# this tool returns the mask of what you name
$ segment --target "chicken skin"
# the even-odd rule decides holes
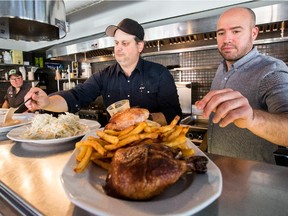
[[[131,200],[148,200],[160,194],[168,187],[175,183],[185,172],[192,171],[202,173],[206,173],[208,158],[201,156],[196,156],[192,157],[187,160],[181,159],[176,159],[181,151],[167,146],[163,144],[155,143],[153,144],[141,144],[130,147],[117,150],[112,161],[111,168],[108,173],[106,180],[106,185],[102,187],[108,195],[119,198]]]
[[[118,131],[123,130],[127,128],[132,125],[134,125],[137,123],[142,122],[148,119],[149,115],[149,111],[147,109],[141,108],[129,108],[112,116],[108,123],[105,127],[105,129],[114,130]]]

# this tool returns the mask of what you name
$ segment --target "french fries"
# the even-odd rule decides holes
[[[144,129],[147,125],[147,123],[146,122],[142,122],[140,123],[132,130],[128,133],[124,135],[120,135],[119,137],[119,141],[120,140],[124,139],[132,135],[140,134]]]
[[[80,146],[78,145],[86,146],[90,146],[94,148],[99,154],[104,155],[107,150],[100,144],[99,144],[97,140],[92,140],[88,138],[88,139],[81,142],[76,143],[76,147]]]
[[[177,148],[181,149],[183,156],[186,157],[192,156],[195,153],[193,149],[189,148],[186,142],[186,134],[189,128],[177,125],[180,118],[179,116],[176,116],[169,125],[163,126],[157,125],[150,122],[141,122],[135,125],[129,127],[121,131],[107,130],[100,131],[95,132],[98,137],[90,136],[85,140],[77,142],[75,147],[80,149],[79,153],[76,159],[78,163],[74,170],[78,173],[83,171],[88,165],[90,161],[101,167],[105,169],[109,169],[111,161],[117,149],[145,142],[150,143],[161,143],[165,144],[170,147]]]
[[[98,131],[96,132],[97,136],[98,136],[104,140],[110,143],[114,144],[118,143],[119,139],[118,137],[111,135],[104,133],[106,132],[100,131]]]
[[[133,134],[129,136],[124,139],[120,140],[117,144],[107,145],[104,147],[108,150],[115,150],[119,148],[127,145],[131,143],[139,140],[150,139],[155,139],[159,136],[158,135],[157,133],[144,133],[142,134]]]
[[[92,152],[92,147],[90,146],[88,146],[85,152],[85,155],[84,156],[74,169],[74,170],[76,173],[80,173],[83,172],[83,171],[88,165],[90,161],[90,159]]]

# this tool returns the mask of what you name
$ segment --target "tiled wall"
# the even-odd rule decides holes
[[[217,67],[222,59],[217,49],[211,49],[209,50],[205,50],[190,52],[171,54],[155,56],[145,57],[143,58],[150,61],[157,62],[165,66],[174,65],[178,65],[182,68],[193,67],[193,70],[184,70],[180,71],[176,70],[170,70],[176,82],[182,81],[183,82],[192,82],[192,103],[194,103],[205,95],[209,91],[211,83],[216,71]],[[281,43],[267,44],[261,45],[257,45],[259,52],[266,55],[270,55],[283,60],[284,62],[288,62],[288,42],[283,42]],[[93,71],[97,71],[114,62],[107,62],[105,63],[95,63],[91,66]]]

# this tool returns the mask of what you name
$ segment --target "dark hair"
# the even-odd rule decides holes
[[[136,36],[135,35],[134,39],[137,44],[140,42],[144,42],[144,46],[145,46],[145,41],[140,39]],[[142,54],[144,49],[144,48],[143,48],[141,52]]]
[[[138,43],[144,41],[140,39],[139,39],[136,35],[134,38],[134,40]]]

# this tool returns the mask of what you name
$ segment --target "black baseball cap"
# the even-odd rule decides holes
[[[11,69],[8,73],[8,77],[9,79],[12,75],[17,76],[22,76],[22,73],[19,71],[15,69]]]
[[[116,30],[119,29],[129,34],[134,35],[139,39],[142,40],[144,40],[144,30],[142,26],[137,22],[134,20],[127,18],[126,18],[120,22],[117,26],[113,25],[108,26],[105,31],[106,35],[109,36],[113,37],[115,33]]]

